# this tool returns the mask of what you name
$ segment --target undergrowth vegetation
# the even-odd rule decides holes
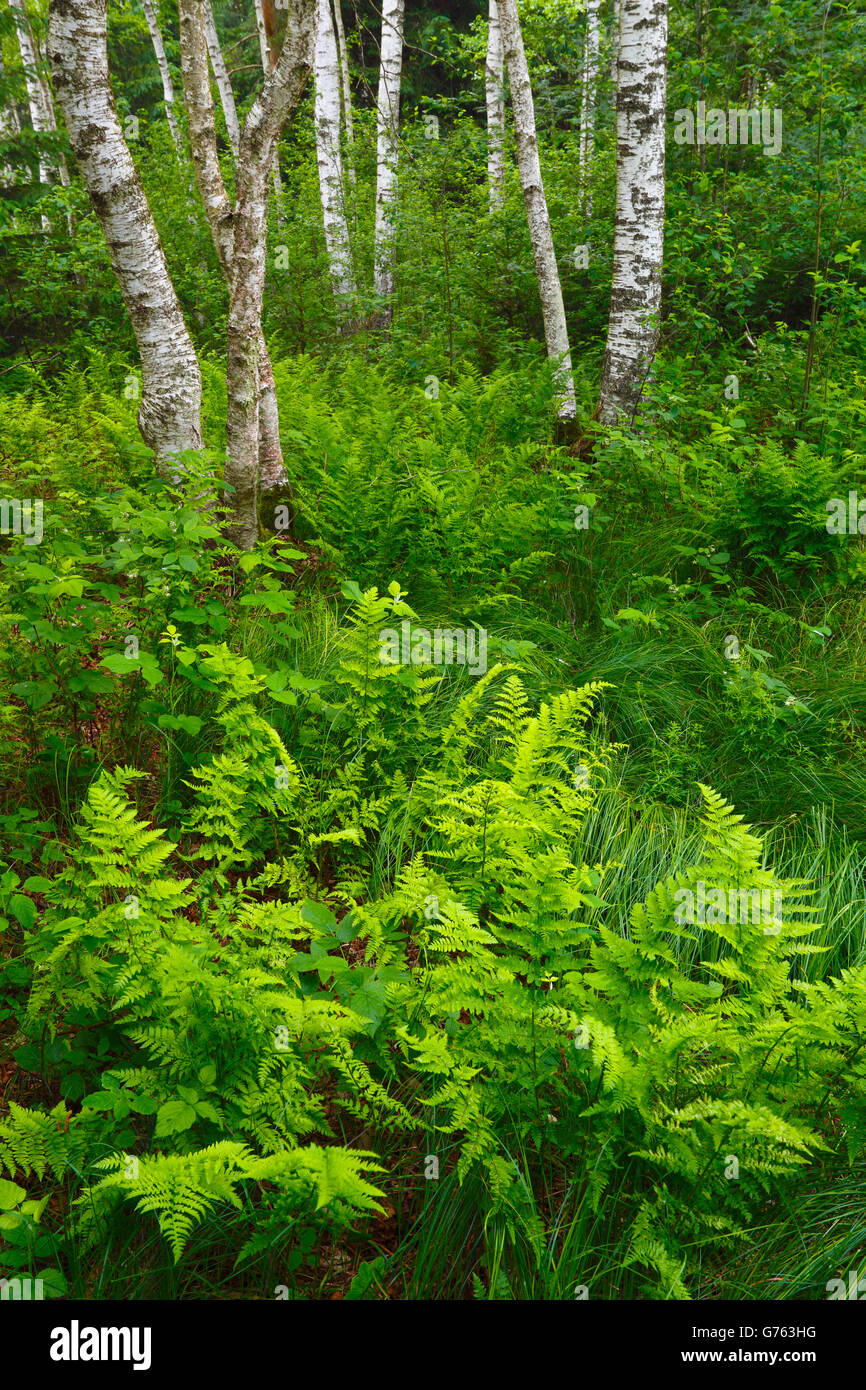
[[[501,208],[488,213],[477,84],[484,17],[460,25],[417,5],[412,42],[440,65],[432,78],[409,56],[393,330],[338,333],[322,230],[310,110],[281,149],[286,192],[271,214],[265,310],[290,488],[275,529],[248,553],[226,543],[219,505],[225,433],[225,286],[163,121],[142,16],[114,5],[110,41],[128,59],[117,101],[143,121],[136,159],[202,365],[204,449],[185,459],[182,483],[159,477],[138,432],[138,362],[96,221],[77,182],[39,195],[53,227],[38,255],[13,235],[2,242],[0,437],[4,496],[44,500],[44,536],[0,535],[0,1278],[41,1277],[47,1296],[95,1298],[826,1299],[829,1281],[866,1267],[866,760],[866,557],[861,529],[828,530],[828,504],[865,486],[866,280],[862,255],[862,15],[828,38],[823,164],[816,164],[814,6],[718,5],[698,59],[691,6],[672,5],[669,107],[726,87],[732,25],[787,84],[783,155],[670,147],[661,346],[635,431],[593,423],[610,285],[614,175],[613,110],[599,100],[593,212],[579,212],[576,47],[557,6],[524,5],[545,175],[573,347],[579,430],[567,441],[555,425],[525,216],[511,150]],[[368,252],[375,205],[374,113],[358,101],[357,243]],[[425,139],[422,117],[437,112],[442,139]]]

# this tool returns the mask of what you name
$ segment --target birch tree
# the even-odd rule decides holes
[[[612,0],[612,11],[610,27],[610,79],[613,99],[615,103],[618,83],[618,72],[620,33],[620,0]]]
[[[267,172],[272,166],[276,142],[289,116],[299,102],[312,68],[317,0],[289,0],[288,20],[279,58],[248,113],[241,133],[234,215],[233,270],[227,332],[227,387],[228,401],[225,479],[234,488],[232,537],[239,548],[250,549],[258,537],[258,391],[260,344],[260,327],[266,256]]]
[[[259,39],[260,53],[263,72],[266,79],[275,64],[276,56],[272,51],[267,32],[263,0],[254,0],[257,29]],[[282,194],[282,183],[277,150],[274,148],[272,166],[274,190],[278,197]]]
[[[563,421],[574,419],[576,415],[575,389],[563,299],[548,210],[540,166],[533,97],[517,9],[516,0],[498,0],[503,35],[504,55],[509,78],[515,127],[518,167],[526,212],[540,298],[548,357],[554,365],[554,392],[558,418]]]
[[[33,130],[38,134],[54,134],[57,129],[52,94],[40,67],[38,51],[24,5],[24,0],[9,0],[9,7],[14,18],[28,101],[28,107]],[[70,179],[64,158],[60,155],[56,166],[48,157],[39,157],[39,179],[41,184],[49,184],[58,177],[63,185],[69,186]]]
[[[223,112],[229,142],[236,157],[239,149],[239,124],[233,91],[223,55],[210,0],[201,0],[207,49]]]
[[[598,418],[609,424],[623,417],[634,418],[658,343],[664,229],[667,0],[621,0],[621,28],[618,73],[617,127],[617,184],[613,274],[607,342],[602,368]]]
[[[21,127],[17,109],[12,100],[6,102],[0,100],[0,139],[7,140],[13,139],[21,135]],[[17,177],[15,168],[8,164],[0,165],[0,186],[11,187],[15,185]],[[2,56],[2,49],[0,49],[0,82],[5,86],[6,76]]]
[[[342,98],[342,106],[346,137],[348,176],[351,189],[355,189],[356,179],[354,161],[354,148],[355,140],[348,56],[342,12],[341,0],[333,0],[339,58]]]
[[[504,79],[504,54],[498,0],[489,0],[488,25],[488,37],[485,72],[488,154],[488,188],[491,211],[500,208],[503,201],[505,110]]]
[[[195,174],[219,262],[231,294],[233,289],[234,261],[234,210],[225,188],[217,151],[213,101],[208,77],[207,4],[199,0],[179,0],[182,76]],[[257,329],[258,356],[257,361],[258,449],[259,481],[264,492],[284,485],[287,481],[279,435],[279,416],[272,365],[259,318]]]
[[[62,111],[75,158],[104,235],[137,342],[142,368],[142,398],[137,421],[145,442],[154,450],[159,467],[170,467],[183,450],[201,448],[201,377],[197,359],[168,271],[159,238],[133,161],[123,137],[109,81],[106,36],[106,0],[50,0],[48,46],[55,91]]]
[[[173,82],[163,43],[153,0],[142,0],[143,9],[150,34],[163,88],[163,103],[173,143],[180,157],[182,147],[175,112],[175,96]]]
[[[579,169],[583,206],[583,216],[590,217],[592,210],[591,172],[594,152],[597,80],[599,71],[600,43],[600,18],[601,0],[586,0],[586,27],[584,45],[582,77],[582,98],[579,140]]]
[[[337,45],[329,0],[317,0],[315,59],[315,124],[316,150],[324,231],[333,291],[339,307],[344,311],[356,290],[352,268],[350,239],[346,210],[346,195],[340,146],[340,80]]]
[[[374,286],[376,293],[384,302],[378,319],[382,326],[387,326],[392,319],[395,282],[397,187],[399,140],[399,117],[402,71],[404,0],[382,0],[382,21],[380,55],[380,72],[377,105],[377,169],[374,258]]]

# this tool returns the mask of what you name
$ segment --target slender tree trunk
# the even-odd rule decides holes
[[[14,101],[0,103],[0,137],[10,139],[21,135],[20,121]],[[16,169],[12,165],[4,164],[0,169],[0,186],[8,188],[14,187],[19,180]],[[2,57],[2,49],[0,49],[0,81],[5,82],[5,70]]]
[[[269,75],[275,64],[275,55],[271,49],[266,29],[264,11],[263,0],[255,0],[255,10],[262,66],[265,79]],[[282,184],[278,154],[275,147],[272,162],[274,191],[279,197],[282,193]]]
[[[387,326],[392,319],[395,282],[396,224],[400,93],[401,89],[404,11],[404,0],[382,0],[382,15],[380,73],[377,108],[377,176],[374,261],[374,285],[376,293],[384,302],[379,318],[381,326]]]
[[[229,140],[233,153],[237,157],[239,146],[239,124],[233,91],[221,47],[210,0],[202,0],[202,4],[206,41],[211,66],[219,94]]]
[[[233,487],[234,516],[230,534],[239,548],[250,549],[258,537],[257,495],[258,465],[258,379],[260,343],[259,335],[266,260],[267,171],[271,168],[276,141],[288,117],[299,102],[312,67],[315,35],[316,0],[292,0],[280,58],[246,117],[241,135],[234,223],[233,277],[227,330],[228,392],[226,483]]]
[[[615,103],[618,84],[618,69],[620,40],[621,0],[613,0],[610,33],[611,50],[610,55],[610,76],[613,99]]]
[[[339,55],[343,115],[346,137],[346,147],[348,175],[350,188],[354,191],[356,184],[354,149],[355,140],[348,54],[342,12],[341,0],[333,0]]]
[[[340,84],[337,48],[329,0],[317,0],[317,24],[315,54],[315,126],[317,159],[324,228],[332,285],[339,310],[344,314],[356,290],[352,271],[350,238],[346,211],[346,196],[340,147]]]
[[[503,205],[505,110],[504,79],[504,54],[498,0],[489,0],[488,37],[485,72],[488,149],[488,184],[490,208],[495,211]]]
[[[554,392],[559,420],[573,420],[576,415],[575,389],[562,292],[540,165],[532,92],[516,4],[516,0],[498,0],[514,117],[518,165],[527,217],[541,304],[548,355],[554,366]]]
[[[182,148],[175,112],[175,96],[172,78],[164,47],[153,0],[142,0],[143,9],[150,33],[162,83],[164,107],[173,142],[180,158]]]
[[[168,272],[159,238],[134,164],[123,137],[110,86],[106,42],[106,0],[50,0],[48,44],[55,89],[78,166],[101,225],[137,341],[142,366],[143,388],[138,420],[143,439],[154,451],[159,465],[178,473],[176,461],[182,450],[201,448],[201,378],[196,355]]]
[[[213,102],[208,78],[207,13],[200,0],[179,0],[182,75],[188,118],[191,148],[198,187],[204,205],[217,255],[231,294],[234,270],[234,211],[225,188],[217,152]],[[271,362],[259,320],[258,331],[258,394],[259,470],[263,490],[270,490],[287,482],[279,435],[279,417]]]
[[[591,175],[594,152],[596,103],[596,92],[599,68],[600,30],[600,16],[601,0],[587,0],[582,82],[582,103],[580,125],[579,166],[584,218],[592,215]]]
[[[658,343],[664,230],[667,0],[621,0],[621,36],[617,116],[617,191],[613,275],[607,343],[602,369],[598,418],[609,424],[624,416],[633,420]]]
[[[24,0],[9,0],[9,8],[14,16],[28,99],[28,106],[33,130],[38,134],[51,134],[57,131],[53,100],[49,86],[40,68],[39,55],[24,5]],[[65,161],[61,154],[57,167],[47,158],[40,158],[39,169],[39,179],[41,184],[50,184],[56,176],[65,187],[71,183]],[[47,219],[43,219],[43,225],[47,226]]]

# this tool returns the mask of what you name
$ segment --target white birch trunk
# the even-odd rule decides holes
[[[586,29],[584,47],[582,81],[582,100],[580,124],[579,165],[580,184],[582,195],[584,217],[591,217],[592,205],[591,178],[595,137],[596,92],[599,69],[600,39],[600,16],[601,0],[586,0]]]
[[[257,27],[263,72],[266,79],[273,67],[266,29],[262,0],[254,0]],[[282,182],[277,151],[275,147],[272,162],[274,190],[278,197],[282,194]]]
[[[237,156],[239,145],[239,126],[235,100],[231,83],[223,56],[210,0],[202,0],[202,8],[204,21],[206,42],[211,65],[220,98],[229,141],[233,152]]]
[[[162,84],[164,107],[173,143],[179,156],[181,155],[181,144],[175,111],[175,97],[172,79],[156,14],[152,0],[142,0],[143,9],[149,30]]]
[[[200,0],[179,0],[182,76],[196,180],[205,209],[218,258],[231,294],[233,283],[234,245],[234,212],[225,188],[217,152],[213,102],[208,77],[207,14]],[[287,482],[279,435],[279,417],[271,362],[259,319],[257,330],[258,348],[258,395],[259,473],[263,490],[270,490]]]
[[[540,297],[548,357],[554,365],[554,392],[558,418],[571,421],[576,415],[575,389],[562,292],[540,166],[532,92],[516,4],[516,0],[498,0],[514,117],[518,165]]]
[[[48,45],[55,90],[78,165],[104,234],[136,338],[142,364],[142,399],[137,420],[145,442],[154,450],[159,466],[169,468],[183,450],[201,448],[200,412],[201,378],[197,360],[167,268],[160,241],[134,164],[123,137],[110,86],[106,42],[106,0],[50,0]]]
[[[490,208],[494,211],[503,205],[505,109],[504,80],[504,54],[498,0],[489,0],[488,27],[488,39],[485,72],[488,153],[488,184]]]
[[[38,51],[24,6],[24,0],[9,0],[9,6],[15,20],[20,55],[24,72],[30,118],[33,129],[37,134],[52,134],[57,130],[53,101],[49,86],[40,68]],[[60,157],[57,167],[48,158],[41,158],[39,165],[39,179],[41,184],[50,184],[56,176],[64,186],[68,186],[70,181],[64,158]],[[47,219],[43,218],[43,225],[47,230],[50,225]]]
[[[390,322],[393,312],[392,302],[395,285],[396,223],[400,94],[401,90],[404,12],[404,0],[382,0],[382,15],[380,71],[377,107],[377,178],[375,218],[374,285],[376,293],[384,302],[378,321],[385,327]]]
[[[0,104],[0,136],[7,140],[21,135],[21,128],[17,110],[14,103],[11,102]],[[13,166],[7,164],[0,167],[0,187],[14,187],[18,179],[17,172]],[[0,50],[0,81],[5,81],[5,71],[2,56],[2,50]]]
[[[341,0],[333,0],[339,56],[343,116],[345,129],[348,174],[350,188],[354,191],[356,184],[354,157],[354,147],[355,139],[348,57],[342,11]]]
[[[317,19],[315,53],[315,138],[324,231],[332,285],[339,308],[345,311],[356,290],[352,269],[350,238],[346,212],[346,198],[340,144],[340,83],[337,48],[329,0],[317,0]]]
[[[267,172],[272,166],[274,149],[283,126],[300,100],[312,67],[317,0],[290,0],[286,31],[279,59],[246,117],[241,135],[234,220],[233,274],[227,330],[227,390],[228,400],[225,481],[233,487],[231,537],[240,548],[250,549],[258,538],[258,393],[261,313],[266,259]]]
[[[610,33],[610,77],[613,99],[615,104],[618,84],[618,71],[620,36],[620,6],[621,0],[613,0]]]
[[[634,418],[658,343],[664,230],[667,0],[621,0],[621,36],[618,73],[617,134],[617,187],[613,276],[607,343],[602,369],[598,418],[609,424],[623,417]]]

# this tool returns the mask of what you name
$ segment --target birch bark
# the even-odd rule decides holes
[[[219,94],[229,141],[236,157],[239,149],[239,126],[234,95],[221,47],[210,0],[202,0],[202,4],[206,41],[211,66]]]
[[[356,290],[352,268],[350,237],[346,212],[346,195],[340,146],[340,80],[337,47],[329,0],[317,0],[315,59],[315,123],[316,149],[324,231],[333,290],[339,309],[345,312]]]
[[[181,156],[181,142],[175,112],[175,97],[172,77],[166,55],[153,0],[142,0],[143,9],[150,33],[162,84],[164,107],[173,142],[178,155]]]
[[[633,420],[658,342],[664,231],[667,0],[621,0],[621,34],[618,71],[617,129],[617,188],[613,276],[607,342],[602,368],[598,418],[609,424],[624,416]]]
[[[393,297],[395,285],[396,229],[399,122],[402,64],[404,12],[404,0],[382,0],[382,21],[380,55],[380,73],[377,106],[377,172],[374,261],[374,285],[376,293],[384,302],[379,318],[381,326],[388,326],[393,315]]]
[[[499,0],[505,60],[508,70],[515,127],[518,165],[540,297],[548,357],[554,365],[554,392],[558,418],[563,421],[574,419],[576,415],[575,389],[562,292],[540,166],[532,92],[516,4],[516,0]]]
[[[587,0],[586,11],[586,29],[584,47],[582,81],[582,100],[580,124],[579,167],[584,217],[591,217],[592,207],[591,175],[595,137],[596,92],[599,69],[600,37],[600,16],[601,0]]]
[[[9,7],[14,17],[28,100],[28,106],[33,130],[39,134],[55,133],[57,128],[52,95],[47,82],[40,69],[39,56],[23,0],[9,0]],[[56,175],[65,187],[70,181],[65,162],[61,154],[57,167],[47,158],[40,158],[39,169],[40,183],[49,184]]]
[[[231,294],[233,289],[234,245],[234,211],[225,188],[217,152],[213,102],[208,78],[207,5],[198,0],[179,0],[182,75],[188,118],[190,142],[197,183],[207,217],[217,255]],[[271,362],[259,319],[257,330],[258,354],[258,458],[260,479],[263,490],[270,490],[287,482],[279,434],[279,417]]]
[[[176,461],[182,450],[201,448],[201,378],[197,359],[168,273],[160,241],[132,159],[122,134],[110,86],[106,42],[106,0],[50,0],[48,46],[56,93],[79,169],[105,236],[111,260],[134,329],[142,366],[142,399],[137,420],[144,440],[155,452],[158,465],[178,473]]]
[[[488,39],[485,74],[488,150],[488,184],[490,208],[494,211],[502,206],[503,198],[504,165],[503,152],[505,125],[504,58],[502,32],[499,14],[498,0],[489,0],[488,23]]]
[[[20,122],[15,104],[11,100],[7,103],[0,103],[0,137],[7,139],[21,135]],[[18,182],[15,167],[5,164],[0,167],[0,187],[12,187]],[[0,81],[5,81],[5,72],[2,55],[0,50]]]
[[[618,70],[620,35],[620,8],[621,0],[613,0],[610,33],[610,42],[611,46],[610,57],[610,76],[613,99],[615,103],[618,84]]]
[[[266,257],[267,174],[281,129],[300,100],[312,68],[317,0],[289,0],[287,27],[279,59],[246,117],[241,135],[234,220],[233,277],[227,332],[227,389],[228,393],[226,482],[234,487],[231,537],[240,548],[250,549],[258,537],[257,495],[258,383],[259,335]]]
[[[255,12],[263,73],[267,79],[274,65],[265,25],[264,10],[262,0],[255,0]],[[274,191],[279,197],[282,193],[282,183],[278,155],[275,147],[272,162]]]
[[[354,191],[356,183],[354,160],[354,126],[348,56],[342,12],[341,0],[333,0],[339,56],[343,114],[346,137],[348,176],[350,188]]]

